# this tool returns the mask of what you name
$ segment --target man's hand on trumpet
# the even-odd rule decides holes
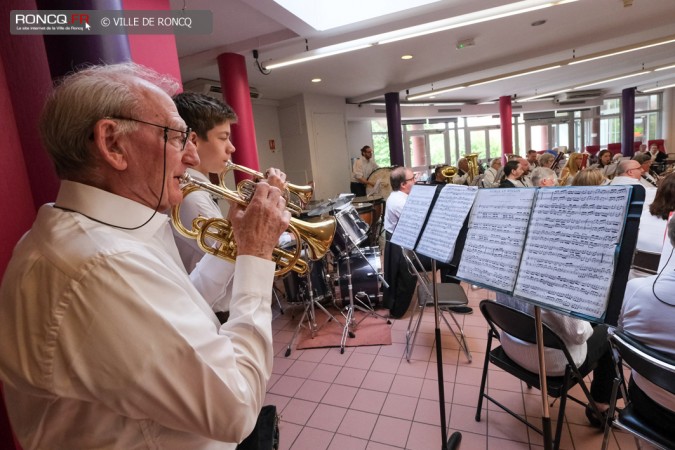
[[[291,214],[286,208],[286,203],[279,188],[262,181],[256,184],[255,192],[247,207],[236,204],[232,205],[230,209],[229,218],[232,224],[238,255],[250,255],[268,259],[272,258],[273,250],[277,246],[280,235],[287,229],[290,222]],[[275,184],[280,180],[285,179],[285,175],[281,177],[274,173],[270,178],[275,178]]]

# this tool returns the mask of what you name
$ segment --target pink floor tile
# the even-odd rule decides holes
[[[334,383],[339,384],[356,387],[360,386],[368,371],[367,370],[348,367],[342,368],[334,382]]]
[[[380,416],[376,424],[370,439],[377,442],[400,447],[404,447],[406,443],[411,425],[411,421],[384,416]]]
[[[307,426],[333,432],[336,432],[348,409],[329,405],[319,404],[306,424]]]
[[[365,377],[362,383],[361,388],[385,392],[388,392],[394,379],[394,374],[379,372],[369,371]]]
[[[514,441],[488,436],[488,449],[509,450],[529,450],[530,448],[528,443]]]
[[[288,450],[292,449],[293,444],[295,440],[302,430],[303,426],[291,423],[281,420],[279,424],[279,431],[280,435],[279,444],[279,450]]]
[[[282,420],[286,422],[293,423],[304,426],[309,419],[319,403],[296,399],[292,399],[281,412]]]
[[[452,407],[450,419],[450,428],[457,430],[486,435],[487,433],[487,421],[486,414],[483,414],[481,422],[476,422],[474,418],[475,416],[475,407],[469,407],[461,405],[453,405]]]
[[[323,398],[322,402],[329,405],[344,407],[348,407],[354,398],[358,389],[354,387],[333,384],[329,389]]]
[[[488,422],[487,432],[488,436],[495,437],[512,441],[525,442],[525,443],[529,442],[528,434],[526,425],[516,419],[507,413],[499,411],[489,411],[487,415],[487,424]]]
[[[364,389],[359,389],[356,394],[350,406],[350,409],[355,410],[379,414],[386,399],[387,395],[385,392],[382,392]]]
[[[413,397],[389,393],[381,410],[381,415],[409,420],[409,421],[413,419],[418,400],[418,397]]]
[[[295,398],[316,402],[320,402],[323,397],[330,387],[330,383],[312,380],[306,380],[298,391],[295,395]]]
[[[331,383],[335,380],[342,367],[328,364],[320,363],[308,377],[313,380],[326,382]]]
[[[381,347],[377,355],[386,356],[400,358],[404,353],[405,347],[405,343],[393,343],[390,345]]]
[[[368,442],[365,440],[342,434],[335,434],[327,450],[365,450]]]
[[[318,362],[322,361],[327,354],[330,349],[322,348],[316,349],[307,349],[302,351],[302,354],[297,358],[303,361]]]
[[[349,409],[338,429],[338,433],[367,440],[371,435],[378,418],[379,417],[375,414]]]
[[[293,376],[303,378],[307,378],[310,373],[317,367],[317,363],[299,360],[295,360],[285,373],[285,375]]]
[[[437,380],[424,379],[422,387],[420,394],[420,398],[431,400],[438,401],[439,397],[439,384]],[[445,401],[450,401],[453,397],[453,392],[455,389],[455,384],[451,382],[443,382],[444,390]]]
[[[419,399],[418,402],[413,420],[415,422],[417,422],[440,426],[441,421],[440,414],[439,402],[435,400]],[[446,423],[450,416],[451,404],[446,402]]]
[[[427,424],[414,422],[411,427],[411,428],[406,446],[406,449],[415,450],[425,450],[439,448],[443,448],[441,427]]]
[[[343,365],[349,367],[364,369],[368,370],[376,357],[376,355],[369,354],[357,353],[352,352],[352,353]]]
[[[462,384],[466,384],[476,386],[480,386],[481,379],[482,373],[482,368],[474,367],[462,366],[458,366],[455,381],[455,383]]]
[[[264,405],[275,405],[278,412],[282,411],[291,399],[291,398],[283,396],[267,393],[264,400]]]
[[[267,391],[275,394],[293,397],[302,385],[306,379],[302,378],[294,377],[284,375],[279,378],[279,380]]]
[[[334,433],[305,426],[296,439],[292,447],[292,450],[323,450],[327,449],[333,437]]]
[[[370,370],[380,372],[389,373],[393,374],[397,372],[399,365],[401,362],[402,351],[400,355],[394,357],[388,356],[383,356],[380,354],[377,355],[370,366]]]
[[[275,357],[273,361],[273,368],[272,372],[276,374],[282,375],[292,366],[295,361],[291,360],[281,357]]]
[[[449,428],[447,432],[449,438],[455,431],[460,431],[462,436],[461,437],[461,449],[474,450],[487,450],[487,437],[486,435],[467,432],[451,428]]]
[[[453,382],[457,379],[457,366],[451,364],[447,364],[443,363],[443,380]],[[427,371],[425,375],[425,378],[433,380],[438,380],[438,364],[435,360],[434,362],[429,362],[427,366]]]
[[[405,375],[396,375],[394,379],[389,392],[394,394],[398,394],[418,398],[422,389],[422,385],[424,380],[422,378],[403,376]]]

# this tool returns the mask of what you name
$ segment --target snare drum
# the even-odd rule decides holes
[[[369,226],[361,219],[353,206],[349,204],[334,212],[337,224],[337,228],[330,248],[334,254],[339,255],[345,254],[351,249],[364,241],[367,237]]]
[[[326,269],[326,261],[323,259],[317,261],[309,262],[311,270],[308,274],[300,275],[293,271],[289,272],[283,279],[287,302],[291,304],[308,302],[313,298],[314,301],[320,301],[332,297],[332,293],[329,286]],[[311,280],[311,296],[309,285]]]
[[[355,298],[358,298],[365,302],[363,294],[367,295],[370,302],[370,306],[374,307],[380,304],[382,299],[381,282],[378,276],[382,274],[380,256],[380,252],[378,247],[370,247],[362,249],[363,256],[358,252],[354,252],[350,255],[345,255],[340,258],[337,265],[337,285],[335,287],[336,303],[341,307],[349,305],[349,281],[347,275],[351,272],[352,291]]]

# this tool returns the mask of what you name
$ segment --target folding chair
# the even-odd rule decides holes
[[[603,450],[607,448],[610,429],[614,427],[632,434],[635,438],[637,447],[641,448],[640,439],[658,448],[665,449],[675,449],[675,432],[672,428],[667,430],[662,429],[653,424],[649,419],[644,417],[633,407],[623,376],[625,363],[647,380],[671,393],[675,393],[675,359],[650,348],[642,344],[625,332],[616,331],[608,337],[612,348],[612,356],[616,365],[617,376],[614,381],[612,394],[602,448]],[[620,387],[626,405],[624,409],[619,411],[615,408]]]
[[[424,270],[424,266],[415,252],[406,249],[402,249],[411,274],[415,275],[418,282],[417,303],[417,314],[413,313],[410,317],[406,335],[406,342],[405,355],[408,363],[410,360],[426,306],[433,305],[433,281],[431,277],[435,275]],[[437,283],[436,287],[438,292],[439,314],[467,357],[468,362],[472,362],[472,358],[462,327],[457,320],[450,307],[464,306],[468,305],[468,299],[463,289],[459,284],[449,283]],[[455,325],[456,331],[447,319],[446,314],[450,316]]]
[[[483,398],[487,399],[532,429],[543,435],[543,431],[487,394],[486,385],[489,362],[524,382],[529,386],[533,386],[540,390],[539,375],[524,368],[508,357],[501,345],[491,350],[493,338],[500,339],[500,330],[525,342],[536,344],[535,318],[528,314],[491,300],[481,300],[480,309],[489,326],[486,353],[475,420],[480,422]],[[559,448],[567,397],[584,406],[587,405],[567,393],[574,385],[579,384],[596,414],[601,418],[596,404],[591,397],[590,392],[582,379],[591,372],[594,367],[585,364],[577,368],[564,342],[545,324],[543,324],[543,338],[545,347],[562,350],[568,362],[563,376],[547,376],[547,394],[552,397],[560,399],[559,411],[553,447],[555,449]]]

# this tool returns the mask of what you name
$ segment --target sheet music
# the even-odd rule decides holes
[[[435,203],[416,249],[420,253],[439,261],[450,262],[454,253],[456,240],[473,203],[478,190],[477,186],[466,186],[447,184],[441,191]]]
[[[516,189],[480,189],[475,199],[469,222],[469,227],[457,275],[459,278],[497,290],[512,292],[514,287],[536,189],[518,188]]]
[[[409,250],[413,250],[417,241],[428,212],[436,190],[435,186],[414,185],[407,199],[404,207],[391,239],[391,242]]]
[[[533,210],[514,295],[573,312],[600,319],[605,311],[614,271],[616,254],[623,230],[630,187],[624,186],[595,187],[547,188],[539,190]]]

